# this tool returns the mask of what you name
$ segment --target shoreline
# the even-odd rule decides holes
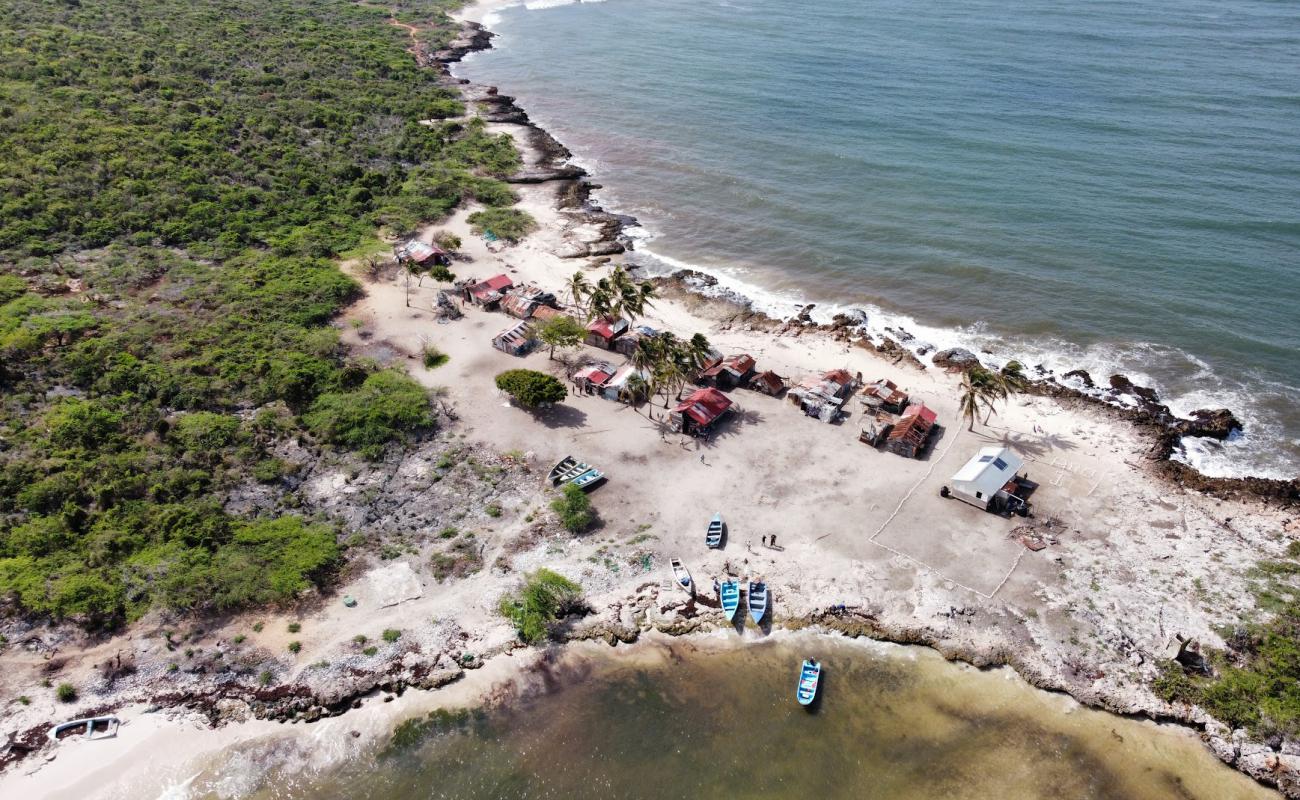
[[[289,766],[309,781],[324,777],[350,760],[380,751],[402,723],[439,711],[518,709],[583,677],[591,667],[619,670],[660,666],[684,659],[703,659],[763,644],[846,647],[869,656],[904,662],[926,657],[980,671],[1002,671],[1023,690],[1063,699],[1068,705],[1053,713],[1068,715],[1074,708],[1113,714],[1150,727],[1151,736],[1196,739],[1199,730],[1181,720],[1097,709],[1068,694],[1037,686],[1008,664],[975,665],[922,644],[890,641],[872,636],[813,627],[778,629],[760,639],[725,637],[721,628],[678,634],[649,631],[630,644],[609,644],[597,639],[575,640],[547,650],[529,649],[516,658],[502,653],[474,673],[446,686],[422,692],[397,691],[373,694],[345,716],[323,719],[311,725],[311,733],[265,719],[241,719],[214,726],[196,712],[161,712],[139,703],[118,712],[123,724],[114,742],[126,748],[116,752],[103,748],[104,742],[71,741],[60,746],[61,757],[26,773],[14,769],[0,775],[0,790],[31,793],[53,800],[95,797],[95,789],[108,788],[131,796],[190,797],[190,789],[219,781],[221,790],[238,794],[263,787],[270,771]]]
[[[864,636],[878,640],[923,645],[940,653],[945,658],[979,666],[1008,665],[1033,686],[1067,694],[1087,705],[1118,713],[1176,722],[1204,732],[1207,722],[1192,709],[1162,708],[1139,695],[1126,694],[1109,685],[1098,686],[1084,676],[1073,682],[1064,679],[1057,653],[1047,654],[1047,644],[1037,641],[1038,632],[1029,632],[1038,622],[1023,618],[987,635],[972,630],[974,620],[998,625],[1023,614],[1014,607],[1027,601],[1023,598],[1009,601],[1011,612],[997,604],[972,603],[967,605],[959,591],[949,591],[941,574],[915,578],[916,587],[896,590],[900,594],[911,590],[917,597],[912,608],[892,606],[889,598],[863,597],[864,605],[848,617],[829,617],[814,607],[820,589],[816,581],[799,591],[783,588],[789,595],[781,617],[782,627],[828,626],[847,636]],[[665,301],[682,307],[664,308],[663,314],[678,322],[689,320],[717,327],[729,336],[752,333],[745,341],[764,339],[772,343],[772,354],[802,364],[802,355],[781,353],[786,346],[816,346],[824,362],[830,360],[826,354],[843,352],[845,358],[868,355],[884,364],[892,361],[899,374],[910,375],[909,382],[917,382],[923,374],[932,382],[926,389],[936,391],[952,381],[930,367],[919,373],[907,363],[906,348],[880,343],[869,348],[853,337],[852,324],[814,325],[810,320],[779,320],[752,312],[741,303],[731,306],[688,290],[686,275],[675,281],[683,297]],[[572,247],[583,250],[563,263],[574,265],[586,263],[596,270],[602,266],[591,262],[618,253],[625,218],[589,204],[590,187],[583,175],[556,162],[564,160],[568,151],[549,134],[527,121],[527,116],[506,98],[486,93],[486,89],[459,84],[466,91],[483,92],[482,96],[471,101],[492,108],[493,124],[521,126],[540,155],[541,168],[529,169],[517,185],[535,190],[539,196],[527,198],[538,203],[551,202],[539,194],[557,183],[562,190],[547,221],[553,222],[557,213],[569,213],[571,227],[583,229]],[[600,610],[576,631],[573,639],[596,639],[611,643],[634,641],[648,631],[678,635],[707,630],[726,630],[726,626],[704,613],[693,609],[688,617],[678,595],[663,597],[624,581],[598,594]],[[319,688],[296,681],[272,688],[270,702],[261,710],[283,720],[306,720],[319,707],[325,710],[315,717],[322,720],[337,713],[350,712],[356,699],[385,692],[384,683],[400,691],[408,685],[418,686],[417,668],[425,668],[424,679],[430,676],[439,662],[430,665],[419,659],[409,665],[401,653],[357,682],[358,686],[373,680],[372,686],[341,699],[335,707],[320,704]],[[1160,432],[1168,433],[1169,420],[1161,418],[1155,398],[1148,408],[1125,411],[1079,393],[1044,391],[1047,403],[1077,405],[1084,420],[1095,414],[1114,420],[1139,423],[1137,430],[1161,444]],[[1258,779],[1279,782],[1288,774],[1272,772],[1281,763],[1270,748],[1248,749],[1230,731],[1214,729],[1209,744],[1218,756]],[[1238,483],[1244,479],[1205,479],[1208,490],[1237,503],[1257,496],[1294,504],[1297,481],[1274,484]],[[249,700],[223,687],[214,687],[207,698],[194,693],[166,698],[180,707],[196,703],[215,712],[208,723],[225,722],[228,713]],[[396,305],[393,298],[400,296],[378,282],[366,286],[372,293],[366,313],[378,313],[378,309]],[[478,663],[486,662],[485,671],[510,662],[510,653],[523,646],[505,642],[491,659],[484,650]],[[524,254],[507,249],[504,263],[531,277],[550,275],[544,269],[518,263]],[[490,47],[490,33],[471,29],[464,37],[467,47],[475,43]],[[1195,476],[1173,477],[1175,486],[1194,486]],[[459,673],[449,681],[463,681],[464,664],[455,667]],[[454,223],[463,226],[464,207],[456,212]],[[446,228],[454,222],[448,220],[427,230]],[[672,283],[662,283],[665,293],[674,291]],[[812,363],[804,366],[835,366],[835,363]],[[593,416],[609,409],[588,409]],[[1034,468],[1049,469],[1045,459]],[[926,621],[921,608],[936,621]],[[1153,470],[1146,464],[1146,475],[1166,468]],[[792,423],[796,413],[787,408]],[[476,437],[484,430],[471,428]],[[384,330],[382,323],[375,322],[376,329]],[[395,331],[390,338],[394,340],[402,331]],[[1012,577],[1014,566],[1003,581]],[[1177,474],[1179,467],[1167,467]],[[456,55],[454,46],[447,55]],[[733,567],[729,558],[725,569]],[[256,692],[249,693],[257,702]],[[833,574],[826,581],[836,580]]]
[[[656,279],[690,283],[694,291],[737,308],[739,314],[780,324],[801,316],[807,325],[837,332],[844,328],[843,317],[855,320],[847,332],[853,338],[885,345],[892,352],[909,349],[929,369],[933,353],[954,348],[976,353],[985,366],[998,367],[1014,359],[1026,365],[1026,375],[1042,384],[1042,392],[1076,398],[1117,410],[1122,418],[1161,423],[1168,429],[1209,409],[1181,400],[1170,400],[1143,383],[1143,375],[1112,366],[1096,369],[1061,353],[1042,359],[1055,365],[1049,369],[1040,360],[1015,351],[1016,345],[1003,336],[993,336],[998,344],[979,344],[959,326],[949,330],[919,323],[905,310],[837,302],[814,302],[802,297],[776,295],[722,271],[660,255],[641,245],[641,224],[634,216],[612,212],[626,222],[617,239],[628,248],[628,261]],[[1204,444],[1250,434],[1252,413],[1245,398],[1235,398],[1237,406],[1224,409],[1233,412],[1234,430],[1200,437],[1194,430],[1160,443],[1158,460],[1177,466],[1162,466],[1165,473],[1178,484],[1229,495],[1239,492],[1300,502],[1300,472],[1289,474],[1281,470],[1258,475],[1243,469],[1231,469],[1232,474],[1204,471],[1196,453]],[[472,54],[492,49],[491,39],[496,36],[486,26],[505,10],[532,6],[519,0],[482,0],[453,14],[454,19],[479,27],[481,39],[444,61],[453,80],[466,81],[450,72],[451,66]],[[502,97],[517,122],[530,127],[563,151],[566,165],[572,153],[507,97]],[[599,181],[579,166],[580,177]],[[597,204],[592,208],[611,213]],[[570,0],[562,5],[582,2]]]

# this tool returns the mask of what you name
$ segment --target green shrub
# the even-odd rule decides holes
[[[293,633],[298,633],[301,629],[301,624],[297,622],[290,622],[287,627],[288,632]]]
[[[500,517],[502,515],[503,511],[500,505],[496,504],[490,504],[484,509],[486,514],[491,517],[496,518]]]
[[[512,369],[496,375],[495,383],[498,389],[503,390],[522,406],[530,408],[563,401],[567,394],[567,389],[559,380],[548,374],[526,369]]]
[[[301,651],[302,645],[300,641],[295,640],[288,643],[288,649],[292,654],[297,654]]]
[[[369,657],[372,657],[377,654],[378,648],[374,646],[370,646],[363,649],[363,654]]]
[[[396,629],[385,629],[382,634],[382,639],[388,643],[394,643],[402,636],[401,631]]]
[[[269,685],[273,679],[272,673],[268,670],[264,670],[258,674],[258,684],[264,687]]]
[[[423,364],[426,369],[434,369],[443,365],[449,361],[450,357],[436,348],[430,345],[425,347],[423,351]]]
[[[571,532],[580,533],[586,530],[594,521],[594,517],[589,496],[580,488],[570,483],[566,483],[561,490],[561,496],[552,501],[551,508],[558,516],[562,525]]]
[[[65,703],[70,703],[75,701],[78,697],[78,693],[75,687],[71,683],[60,683],[56,690],[56,696],[59,701]]]
[[[474,232],[481,235],[490,231],[500,238],[513,241],[519,240],[537,228],[537,223],[527,212],[514,208],[490,208],[470,214],[467,218]]]
[[[514,594],[503,596],[499,604],[499,612],[513,623],[521,639],[529,643],[538,643],[547,637],[550,625],[563,616],[582,607],[580,587],[563,576],[544,568],[526,576],[524,585]]]

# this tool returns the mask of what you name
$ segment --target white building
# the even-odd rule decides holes
[[[988,510],[995,500],[1000,501],[995,505],[998,511],[1008,503],[1019,504],[1019,498],[1013,498],[1016,474],[1024,464],[1023,460],[1006,447],[989,446],[983,448],[962,467],[951,479],[951,495],[980,508]]]

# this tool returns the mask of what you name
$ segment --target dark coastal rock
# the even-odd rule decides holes
[[[1192,412],[1189,419],[1181,420],[1174,425],[1173,430],[1181,436],[1202,437],[1223,440],[1242,430],[1243,426],[1229,409],[1200,409]]]
[[[506,183],[521,184],[536,184],[561,180],[574,180],[587,174],[583,169],[574,165],[563,165],[555,167],[538,167],[526,168],[505,178]]]
[[[1126,376],[1122,375],[1112,375],[1108,381],[1114,395],[1128,395],[1136,398],[1140,406],[1149,407],[1156,407],[1160,402],[1156,391],[1148,387],[1139,386]]]
[[[470,53],[488,49],[491,45],[491,40],[495,35],[480,24],[475,22],[467,22],[462,25],[460,33],[445,47],[430,54],[419,54],[421,63],[448,64],[458,62]]]
[[[795,316],[796,320],[801,323],[806,324],[812,323],[811,314],[812,310],[815,308],[816,304],[808,304],[799,309]]]
[[[978,357],[973,353],[963,348],[951,348],[937,353],[932,357],[932,361],[936,366],[955,371],[964,371],[981,365]]]
[[[1091,389],[1095,388],[1095,384],[1090,374],[1085,370],[1081,369],[1077,369],[1065,373],[1062,377],[1063,380],[1078,379],[1086,388]],[[1040,371],[1043,367],[1039,365]]]

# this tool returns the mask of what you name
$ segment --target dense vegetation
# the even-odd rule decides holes
[[[527,576],[524,584],[516,594],[504,596],[500,601],[499,612],[514,624],[521,639],[529,643],[537,643],[547,638],[554,623],[565,616],[584,609],[579,586],[563,576],[548,569],[543,568]]]
[[[1233,728],[1246,727],[1261,738],[1280,735],[1294,739],[1300,736],[1300,566],[1300,543],[1292,543],[1287,559],[1261,563],[1255,570],[1259,582],[1257,594],[1262,609],[1274,612],[1268,621],[1243,626],[1223,633],[1230,648],[1228,652],[1212,654],[1209,660],[1213,675],[1206,675],[1188,671],[1177,665],[1169,665],[1153,687],[1166,701],[1195,703]]]
[[[158,605],[179,609],[228,608],[290,598],[323,576],[340,556],[333,526],[290,513],[274,519],[240,519],[222,507],[231,490],[254,481],[273,485],[296,468],[273,454],[289,440],[380,456],[385,448],[434,424],[426,394],[408,377],[349,359],[329,321],[358,291],[331,259],[383,229],[398,235],[472,197],[494,208],[514,202],[509,186],[493,178],[517,169],[518,157],[508,140],[457,119],[463,105],[411,57],[409,33],[389,22],[390,9],[338,0],[104,0],[95,3],[12,1],[0,6],[0,598],[17,610],[112,624]],[[395,5],[397,19],[422,25],[418,38],[435,41],[448,30],[437,0],[407,0]]]

